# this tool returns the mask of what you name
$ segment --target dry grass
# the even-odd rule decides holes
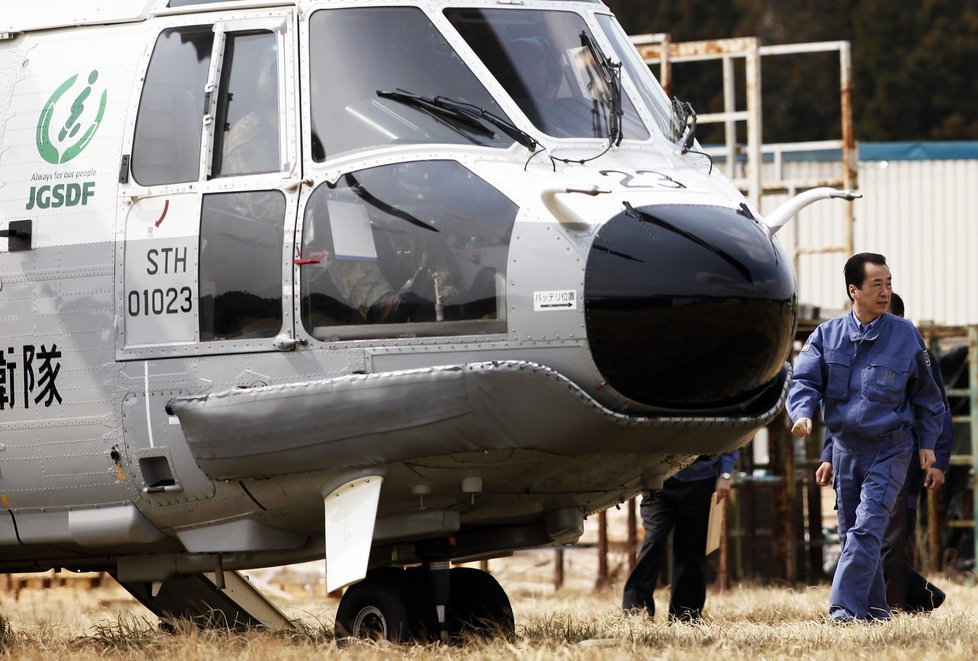
[[[707,659],[855,658],[918,659],[938,655],[943,659],[978,659],[978,589],[947,584],[948,602],[931,616],[899,615],[886,624],[837,627],[825,622],[827,587],[796,590],[740,587],[723,594],[710,593],[707,605],[707,622],[695,625],[666,623],[661,614],[654,622],[643,616],[622,617],[618,609],[620,590],[601,593],[577,590],[554,592],[509,586],[517,620],[517,642],[471,640],[461,645],[394,646],[369,642],[338,646],[330,632],[337,602],[331,599],[296,599],[282,610],[302,623],[297,631],[284,634],[257,632],[238,634],[182,628],[173,635],[158,631],[156,619],[114,585],[91,591],[68,587],[21,591],[19,597],[0,591],[0,612],[4,618],[0,641],[0,653],[4,658],[29,659],[234,659],[238,661],[322,658],[397,659],[688,659],[696,657]],[[661,613],[665,610],[664,593],[657,602]]]

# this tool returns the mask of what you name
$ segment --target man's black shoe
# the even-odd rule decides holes
[[[916,603],[907,603],[907,612],[928,613],[941,606],[944,602],[946,598],[946,594],[941,590],[928,582],[925,589],[926,597]]]

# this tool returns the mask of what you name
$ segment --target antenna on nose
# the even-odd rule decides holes
[[[817,201],[824,199],[838,198],[846,200],[852,200],[862,197],[862,194],[852,190],[843,190],[826,187],[818,187],[799,194],[784,203],[765,218],[769,233],[773,236],[780,229],[803,208]]]

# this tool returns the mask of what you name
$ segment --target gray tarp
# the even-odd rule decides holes
[[[608,410],[560,374],[541,365],[518,361],[501,361],[342,377],[299,383],[231,390],[199,397],[174,399],[168,407],[179,419],[190,448],[199,466],[212,479],[245,478],[357,466],[499,448],[526,448],[563,456],[599,453],[704,454],[727,451],[733,438],[740,442],[745,431],[765,425],[781,410],[790,378],[790,365],[782,373],[773,405],[753,417],[645,417],[624,415]],[[734,434],[717,433],[722,429],[738,432]]]

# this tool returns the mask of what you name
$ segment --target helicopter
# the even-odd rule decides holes
[[[698,457],[739,448],[781,411],[791,379],[789,357],[798,315],[795,279],[775,232],[802,207],[818,199],[858,195],[826,188],[807,191],[764,218],[698,147],[693,107],[666,95],[610,10],[599,0],[256,1],[162,0],[33,3],[7,0],[0,28],[0,571],[105,571],[165,623],[192,617],[234,628],[290,626],[287,618],[239,573],[243,570],[325,559],[328,590],[346,588],[336,614],[336,635],[405,641],[446,638],[466,628],[514,634],[514,616],[506,592],[488,572],[452,564],[503,556],[517,549],[575,543],[588,516],[651,488]]]

